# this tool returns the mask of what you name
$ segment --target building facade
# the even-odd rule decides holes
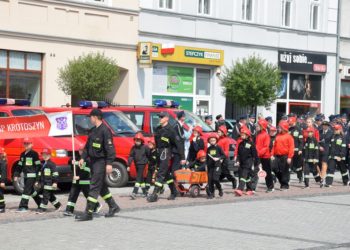
[[[269,108],[259,107],[257,112],[263,116],[273,115],[276,121],[282,114],[294,112],[299,114],[309,112],[321,112],[327,114],[335,113],[336,92],[337,24],[338,2],[333,0],[173,0],[140,0],[139,40],[152,46],[152,63],[145,67],[139,60],[138,77],[140,88],[140,101],[150,105],[155,98],[174,98],[183,102],[182,106],[199,114],[226,114],[227,118],[235,117],[240,114],[235,108],[236,104],[228,104],[222,94],[220,76],[225,66],[231,66],[236,60],[257,54],[268,62],[279,65],[283,73],[283,84],[277,101]],[[222,63],[216,63],[211,60],[207,61],[204,55],[222,60]],[[186,89],[182,87],[172,86],[173,82],[192,86]],[[180,53],[183,60],[174,60],[172,53]],[[194,56],[201,57],[202,62],[189,60]],[[164,60],[159,60],[158,55],[164,56]]]
[[[350,11],[350,2],[345,0],[341,0],[341,4],[340,7],[341,11],[340,18],[340,32],[339,36],[340,42],[339,46],[340,68],[339,67],[340,75],[340,90],[339,92],[340,96],[339,101],[340,99],[340,111],[343,113],[350,113],[350,24],[348,18]]]
[[[32,105],[57,106],[71,102],[71,98],[58,89],[57,81],[59,68],[63,67],[69,60],[91,52],[100,52],[115,59],[120,67],[120,79],[108,97],[116,102],[128,103],[136,97],[132,94],[138,89],[137,78],[136,46],[138,39],[138,23],[139,9],[138,0],[78,0],[74,1],[62,0],[0,0],[0,98],[11,98],[30,99]]]

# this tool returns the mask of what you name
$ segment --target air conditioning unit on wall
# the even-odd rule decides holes
[[[348,66],[344,66],[344,71],[343,69],[344,75],[345,78],[350,78],[350,67]]]

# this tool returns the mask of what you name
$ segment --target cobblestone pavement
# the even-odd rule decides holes
[[[98,216],[91,222],[82,223],[74,222],[74,218],[63,218],[62,213],[51,210],[46,215],[36,215],[34,211],[20,215],[14,212],[18,204],[18,197],[16,202],[11,200],[17,198],[10,195],[6,214],[0,214],[0,231],[1,239],[1,249],[97,249],[132,249],[141,247],[145,249],[172,249],[176,248],[189,249],[350,249],[350,241],[348,234],[350,227],[349,221],[350,217],[350,188],[342,186],[338,178],[333,188],[321,189],[314,184],[309,190],[302,190],[300,184],[293,180],[290,191],[276,191],[270,194],[265,194],[263,185],[260,185],[255,197],[234,197],[228,183],[224,184],[226,193],[223,198],[217,198],[213,200],[207,200],[204,195],[200,198],[180,197],[175,201],[168,201],[165,194],[158,203],[147,203],[142,197],[132,202],[128,196],[131,188],[113,190],[114,195],[120,204],[123,210],[116,218],[108,219]],[[80,200],[77,210],[83,210],[84,204],[84,199]],[[64,202],[68,194],[60,194],[59,198]]]

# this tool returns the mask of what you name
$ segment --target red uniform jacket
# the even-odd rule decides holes
[[[289,157],[287,158],[292,158],[294,154],[294,140],[292,136],[288,133],[284,133],[286,134],[278,134],[276,137],[274,145],[272,149],[272,155],[275,156],[287,155]]]
[[[270,148],[269,150],[270,142],[270,137],[266,131],[264,129],[257,134],[256,141],[256,147],[258,154],[258,156],[259,158],[268,159],[271,157]]]
[[[226,136],[222,137],[221,136],[218,142],[218,146],[220,146],[221,147],[223,151],[227,158],[228,156],[229,158],[229,153],[230,145],[235,145],[236,143],[237,142],[233,139]]]
[[[314,127],[313,126],[314,136],[317,140],[318,142],[320,141],[319,130]],[[308,133],[305,128],[303,131],[303,138],[305,143],[307,139],[308,137]]]

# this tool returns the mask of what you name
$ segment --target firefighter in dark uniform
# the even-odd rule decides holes
[[[151,202],[155,202],[158,200],[158,196],[163,187],[164,183],[168,184],[171,192],[171,194],[168,199],[173,201],[176,197],[176,190],[173,178],[171,174],[171,170],[169,167],[171,156],[172,148],[175,147],[178,149],[184,148],[180,145],[181,139],[176,134],[173,127],[169,123],[169,116],[167,112],[162,112],[158,115],[160,119],[160,125],[156,128],[155,135],[155,140],[158,153],[159,157],[158,170],[154,189],[152,194],[147,197],[147,201]],[[178,151],[181,160],[179,165],[183,165],[186,163],[184,151]]]
[[[256,115],[254,114],[250,114],[249,117],[249,122],[248,120],[247,126],[251,133],[251,137],[253,140],[254,143],[256,138],[257,133],[256,128]]]
[[[302,158],[303,146],[303,133],[301,129],[297,124],[297,121],[295,117],[290,117],[289,119],[289,123],[290,127],[289,130],[289,134],[293,136],[294,142],[294,155],[292,161],[292,170],[296,172],[297,174],[297,178],[299,179],[299,183],[302,183],[303,175],[303,162]]]
[[[319,157],[319,161],[320,177],[321,181],[320,186],[323,187],[324,185],[324,181],[326,177],[328,165],[329,149],[333,135],[333,131],[330,126],[330,123],[327,121],[323,121],[322,125],[322,129],[320,132],[320,140],[319,144],[320,148]]]
[[[116,203],[111,194],[105,181],[105,176],[113,171],[112,164],[116,157],[114,145],[111,131],[108,128],[102,121],[103,112],[98,109],[93,109],[90,113],[90,121],[94,126],[91,130],[88,137],[81,160],[78,162],[81,167],[87,159],[90,159],[91,165],[91,184],[85,212],[83,215],[76,216],[77,221],[85,221],[93,219],[93,213],[98,203],[97,199],[99,195],[105,200],[109,207],[109,211],[105,215],[106,218],[115,216],[113,215],[121,210]]]
[[[185,111],[181,111],[177,113],[177,122],[175,122],[174,126],[174,130],[176,134],[176,137],[179,138],[179,142],[176,147],[172,147],[172,171],[171,173],[173,176],[175,171],[180,169],[182,164],[180,163],[182,159],[182,155],[180,154],[185,151],[184,146],[185,148],[185,138],[183,125],[185,121]]]
[[[20,158],[17,164],[17,168],[15,169],[14,176],[14,182],[16,182],[20,175],[22,171],[24,175],[24,188],[20,203],[17,212],[27,212],[29,199],[32,197],[36,203],[39,209],[41,200],[41,199],[37,192],[35,191],[34,187],[36,179],[38,173],[41,168],[41,164],[38,153],[32,149],[33,145],[32,140],[26,137],[23,142],[25,149],[25,151],[21,153]]]

